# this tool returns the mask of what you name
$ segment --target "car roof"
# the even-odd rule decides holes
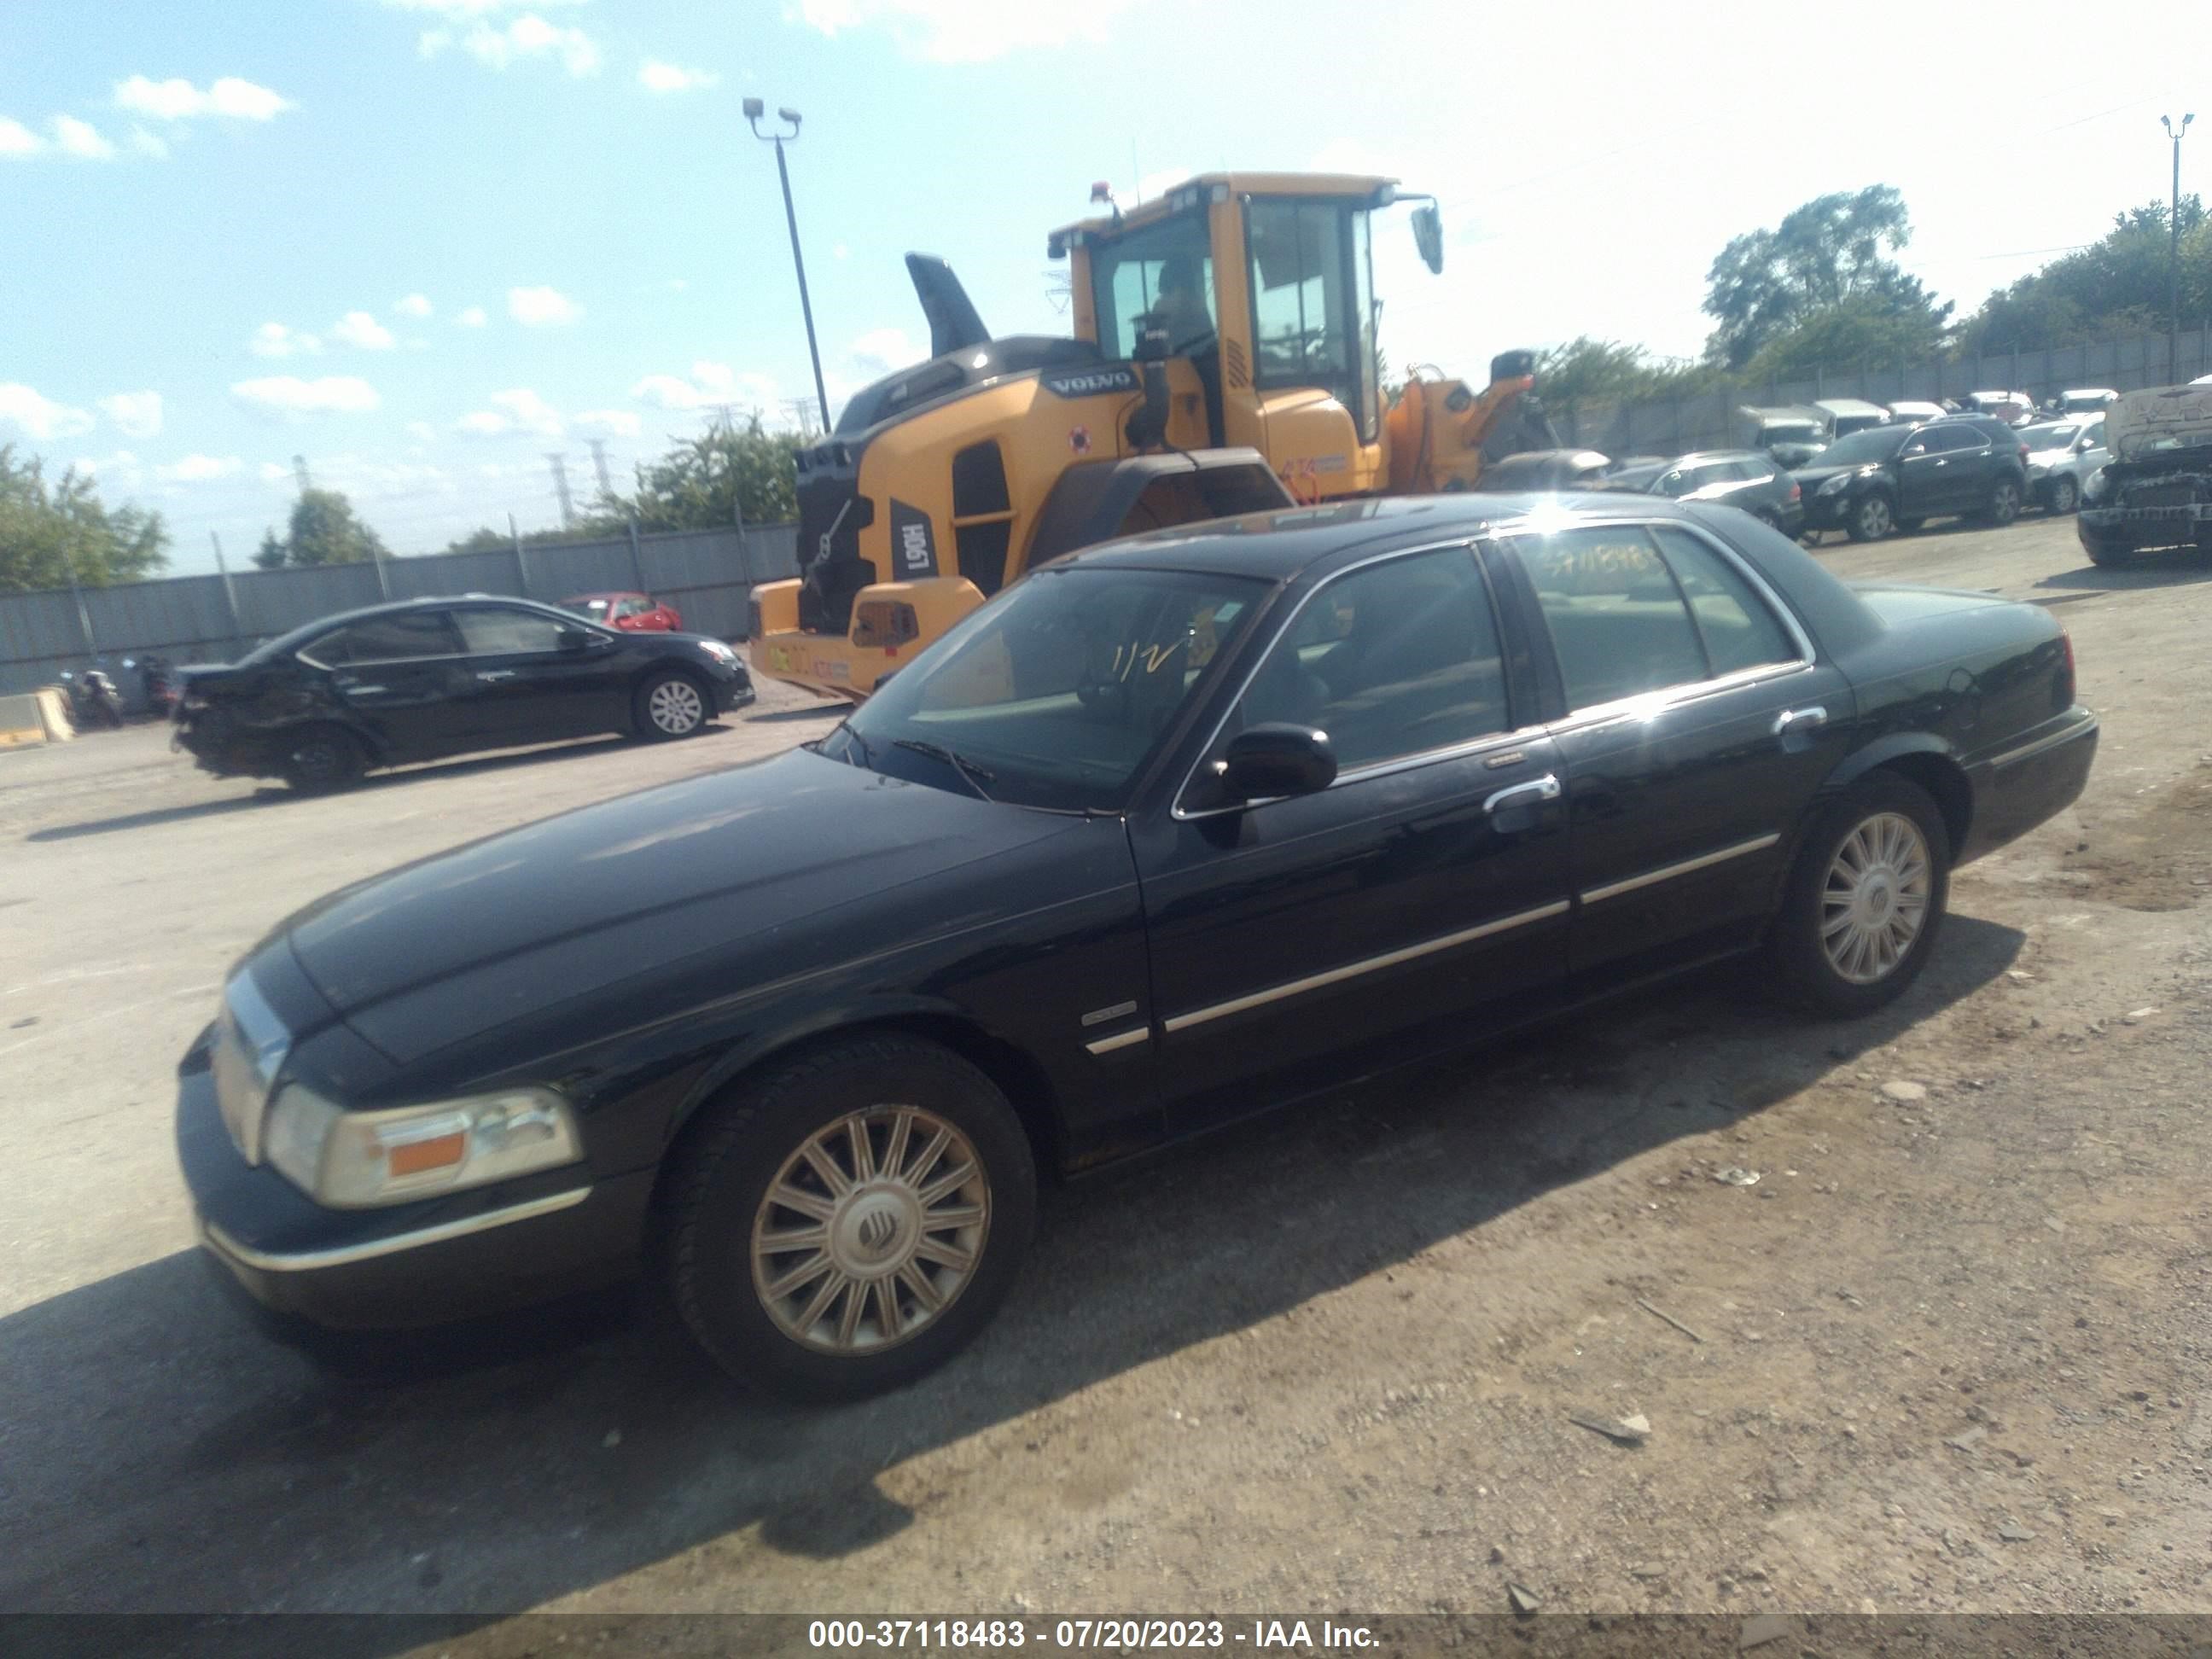
[[[1673,459],[1660,464],[1662,470],[1687,465],[1741,460],[1753,460],[1771,464],[1771,459],[1764,450],[1735,448],[1691,452],[1676,456]]]
[[[642,599],[648,596],[636,590],[589,590],[571,594],[559,603],[567,604],[580,600],[600,599]]]

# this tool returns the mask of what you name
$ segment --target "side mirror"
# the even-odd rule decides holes
[[[563,652],[582,651],[591,644],[593,636],[582,629],[565,627],[560,629],[557,636],[558,647]]]
[[[1440,274],[1443,258],[1443,246],[1440,208],[1432,203],[1415,209],[1411,216],[1413,233],[1420,258],[1432,274]]]
[[[1327,732],[1306,726],[1286,723],[1261,723],[1232,738],[1218,774],[1225,793],[1240,801],[1313,793],[1326,788],[1334,781],[1339,769]]]

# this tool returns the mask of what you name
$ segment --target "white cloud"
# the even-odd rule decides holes
[[[835,245],[832,251],[833,258],[841,261],[848,259],[849,256],[849,249],[847,244],[841,241]]]
[[[98,406],[124,434],[131,438],[144,439],[159,435],[163,423],[162,398],[158,392],[149,391],[123,392],[98,399]]]
[[[250,343],[250,349],[257,356],[275,358],[320,353],[322,347],[319,337],[293,329],[279,322],[270,321],[260,325]]]
[[[856,337],[848,348],[848,360],[854,369],[872,380],[921,361],[926,355],[901,328],[888,326],[870,331]]]
[[[1103,44],[1109,36],[1109,25],[1135,0],[1095,0],[1085,6],[1040,5],[1034,0],[799,0],[795,9],[800,20],[826,35],[875,26],[884,28],[907,54],[938,63],[980,63],[1024,49]]]
[[[281,464],[264,461],[257,469],[259,478],[264,483],[279,483],[289,480],[292,476],[291,470]]]
[[[130,135],[131,148],[137,153],[158,160],[167,160],[170,154],[169,146],[163,139],[143,127],[134,125]]]
[[[65,153],[85,159],[105,160],[112,158],[116,154],[115,146],[88,123],[68,115],[55,115],[50,122],[55,144]]]
[[[36,133],[21,123],[10,118],[0,117],[0,157],[22,157],[38,154],[45,149],[45,142]]]
[[[131,452],[119,449],[105,457],[76,459],[71,465],[74,471],[106,479],[112,485],[125,489],[135,489],[143,477],[138,458]]]
[[[488,320],[486,313],[481,306],[471,306],[465,309],[457,315],[455,321],[458,325],[473,328],[484,327]]]
[[[647,376],[633,387],[630,395],[635,399],[669,410],[691,410],[727,404],[738,407],[774,409],[780,400],[779,388],[770,377],[753,373],[738,374],[725,363],[702,361],[692,363],[690,379],[671,374]]]
[[[574,417],[574,423],[580,429],[622,437],[634,437],[639,434],[641,425],[639,416],[628,411],[611,410],[583,411]]]
[[[366,349],[380,350],[391,349],[395,343],[393,334],[366,311],[356,310],[344,314],[329,331],[331,337],[342,343]]]
[[[26,384],[8,382],[0,384],[0,425],[11,425],[32,439],[41,441],[74,436],[91,429],[95,422],[90,412],[49,400]]]
[[[272,376],[234,383],[230,389],[235,398],[259,409],[284,416],[302,416],[336,413],[361,413],[374,410],[380,401],[373,386],[356,376],[326,376],[309,380],[293,376]]]
[[[532,327],[574,325],[583,314],[583,307],[549,286],[509,289],[507,298],[509,313],[515,321]]]
[[[186,456],[174,463],[155,466],[155,476],[160,482],[169,483],[185,483],[206,482],[231,476],[241,471],[243,463],[236,457],[215,457],[198,453]]]
[[[393,309],[400,314],[416,318],[427,318],[433,313],[433,305],[426,296],[419,293],[412,293],[397,302]]]
[[[386,5],[395,9],[435,14],[452,18],[476,18],[505,10],[515,9],[526,3],[538,6],[582,3],[584,0],[384,0]]]
[[[457,422],[457,429],[473,436],[498,436],[511,433],[526,433],[544,437],[559,437],[566,428],[559,413],[532,389],[514,389],[493,393],[487,400],[495,409],[471,412]]]
[[[297,106],[272,90],[238,77],[219,78],[204,91],[181,77],[156,82],[143,75],[135,75],[116,84],[113,99],[117,106],[143,116],[173,121],[213,116],[264,122]]]
[[[659,60],[647,59],[638,71],[639,82],[651,91],[660,94],[711,88],[720,83],[719,73],[689,69]]]
[[[418,40],[418,54],[428,58],[456,46],[490,69],[502,70],[519,60],[557,57],[573,78],[595,75],[600,66],[599,49],[580,28],[557,27],[530,12],[501,27],[478,19],[459,32],[446,27],[425,32]]]
[[[406,423],[405,429],[409,435],[420,443],[427,443],[434,441],[437,434],[434,428],[427,422],[413,421]]]

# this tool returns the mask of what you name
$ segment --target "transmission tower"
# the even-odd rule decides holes
[[[574,528],[575,519],[570,489],[565,470],[565,454],[559,453],[548,453],[547,457],[550,462],[564,530]]]
[[[302,497],[312,487],[312,480],[304,455],[295,454],[293,458],[293,466],[297,488]]]
[[[602,499],[611,499],[613,495],[605,451],[605,441],[602,439],[591,439],[589,444],[592,456],[599,493]]]

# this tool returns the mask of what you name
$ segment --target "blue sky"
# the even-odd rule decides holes
[[[482,523],[556,521],[549,451],[586,488],[596,437],[618,475],[731,404],[777,418],[811,386],[771,151],[748,133],[738,103],[757,94],[806,117],[791,161],[830,399],[918,356],[926,335],[899,259],[915,247],[949,257],[1000,332],[1064,331],[1048,290],[1045,230],[1084,215],[1092,179],[1131,194],[1204,169],[1340,167],[1392,174],[1444,200],[1450,250],[1442,278],[1419,268],[1403,225],[1385,222],[1377,241],[1386,349],[1475,376],[1496,350],[1592,333],[1693,354],[1706,264],[1723,241],[1821,191],[1888,181],[1904,190],[1918,231],[1905,261],[1962,308],[2166,186],[2160,112],[2212,105],[2212,9],[2197,0],[2146,0],[2125,11],[2128,40],[2099,41],[2121,14],[2027,0],[1933,7],[1878,0],[1794,14],[1765,4],[1674,11],[1597,1],[1577,9],[1414,0],[1364,9],[1307,0],[226,0],[217,8],[132,0],[10,0],[0,82],[0,222],[7,224],[7,299],[0,312],[0,442],[98,470],[105,491],[165,512],[177,571],[211,568],[210,529],[238,562],[289,508],[294,455],[355,500],[398,550],[427,551]],[[2212,164],[2185,149],[2185,189]]]

